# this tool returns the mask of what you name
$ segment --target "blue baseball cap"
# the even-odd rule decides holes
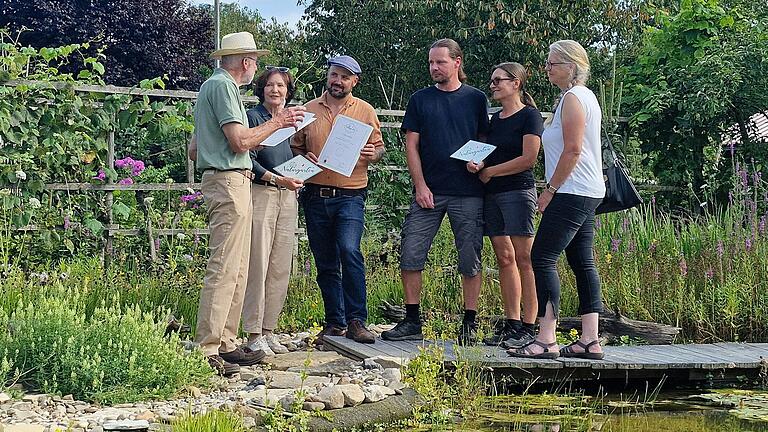
[[[327,62],[328,67],[335,66],[343,67],[344,68],[356,75],[358,75],[362,73],[360,66],[356,60],[350,56],[344,55],[330,58]]]

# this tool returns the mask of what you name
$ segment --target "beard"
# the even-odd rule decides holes
[[[431,74],[434,83],[441,84],[448,82],[449,80],[445,75],[441,74],[437,73],[439,74]]]
[[[351,93],[351,89],[348,91],[346,91],[342,88],[344,87],[328,85],[326,88],[329,95],[337,99],[342,99],[346,97],[347,95]]]

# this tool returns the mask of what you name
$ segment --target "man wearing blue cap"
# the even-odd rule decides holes
[[[367,171],[369,164],[377,162],[384,156],[384,145],[377,116],[373,106],[351,94],[352,90],[358,83],[361,69],[357,61],[349,56],[338,56],[328,60],[326,91],[319,97],[306,104],[306,110],[315,114],[318,119],[294,135],[294,153],[306,155],[314,163],[322,150],[337,116],[344,115],[372,126],[373,130],[361,152],[355,167],[350,177],[326,169],[306,181],[300,196],[300,202],[304,209],[307,233],[317,269],[317,281],[323,298],[325,313],[325,326],[316,339],[318,344],[323,343],[323,336],[345,336],[361,343],[374,343],[375,337],[365,326],[367,318],[367,302],[365,270],[360,244],[364,227],[364,207],[368,182]]]

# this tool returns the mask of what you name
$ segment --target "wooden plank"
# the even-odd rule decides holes
[[[651,346],[622,346],[620,347],[608,347],[607,356],[610,358],[612,352],[616,351],[621,353],[620,355],[625,359],[629,359],[630,362],[641,365],[641,369],[669,369],[669,363],[666,355],[649,348]]]
[[[704,359],[701,363],[700,369],[723,369],[734,368],[737,366],[727,351],[712,346],[707,344],[687,344],[685,345],[679,345],[679,348],[687,352],[700,356]]]
[[[663,355],[667,356],[667,360],[669,364],[670,369],[697,369],[717,367],[727,367],[728,363],[722,361],[720,365],[710,354],[697,352],[686,349],[685,345],[681,345],[655,346],[651,349],[656,350]]]
[[[697,344],[684,346],[685,349],[692,350],[701,353],[708,353],[712,358],[722,362],[726,362],[737,368],[756,368],[760,366],[760,356],[759,351],[754,351],[749,347],[744,346],[744,344],[731,343],[727,345],[709,344]]]
[[[324,344],[326,344],[330,347],[338,352],[342,351],[353,354],[354,358],[362,360],[363,359],[383,355],[387,355],[383,352],[374,348],[374,344],[360,344],[349,339],[343,336],[330,336],[324,338]]]

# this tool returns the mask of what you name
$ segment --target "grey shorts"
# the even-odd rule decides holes
[[[484,234],[489,237],[496,236],[517,236],[534,237],[534,218],[537,200],[537,196],[535,188],[517,190],[485,195],[484,212],[485,223]]]
[[[483,243],[483,198],[477,197],[434,195],[435,209],[422,209],[414,200],[405,219],[402,231],[400,269],[407,271],[420,271],[424,269],[430,247],[446,213],[447,212],[454,238],[455,245],[458,252],[458,269],[461,275],[472,277],[478,274],[481,269],[481,254]]]

